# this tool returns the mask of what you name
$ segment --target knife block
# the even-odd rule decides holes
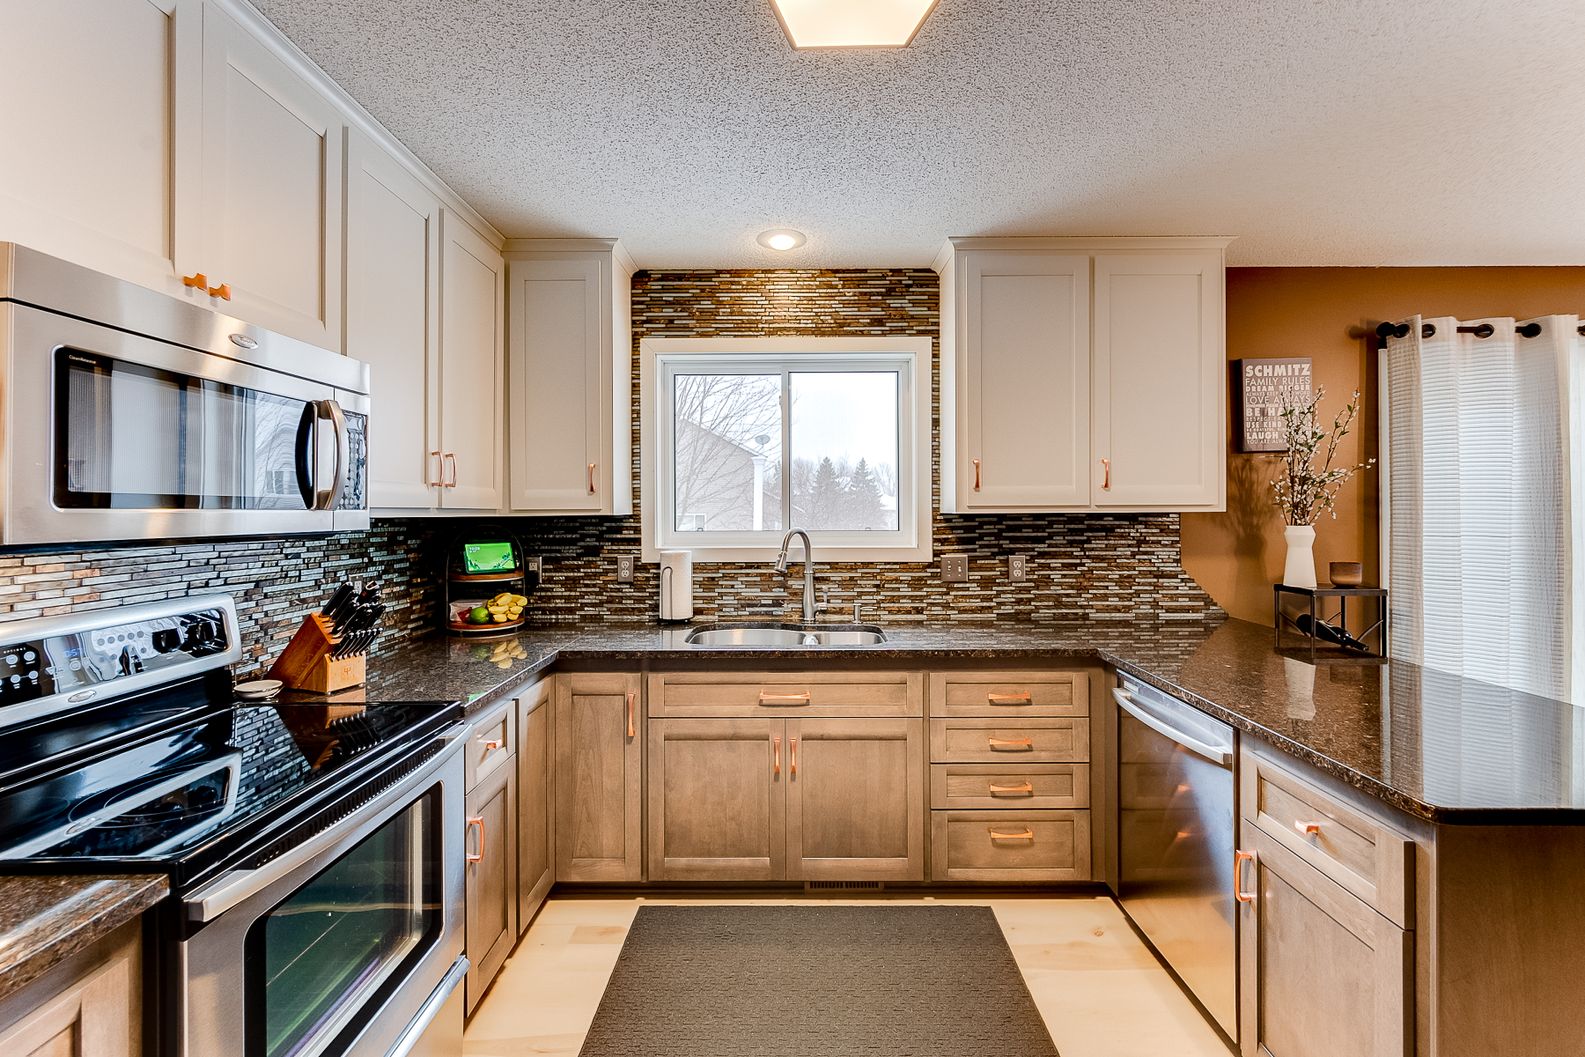
[[[366,656],[362,655],[333,659],[329,655],[337,640],[331,635],[331,622],[319,613],[310,613],[268,673],[269,677],[280,680],[291,688],[318,693],[331,693],[363,684],[366,680]]]

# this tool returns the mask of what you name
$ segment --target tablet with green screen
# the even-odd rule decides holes
[[[482,574],[512,572],[516,567],[511,543],[504,541],[467,542],[463,545],[465,570],[467,574]]]

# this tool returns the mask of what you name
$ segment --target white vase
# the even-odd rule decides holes
[[[1314,589],[1317,585],[1313,548],[1315,537],[1315,531],[1312,525],[1287,525],[1284,532],[1287,549],[1283,578],[1283,584],[1287,586]]]

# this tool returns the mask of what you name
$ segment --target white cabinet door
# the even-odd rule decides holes
[[[343,241],[341,212],[343,119],[338,109],[223,10],[206,6],[203,37],[202,220],[195,255],[177,259],[182,268],[204,272],[212,285],[227,284],[231,297],[225,311],[266,327],[339,352],[341,343]]]
[[[1093,358],[1093,501],[1097,506],[1150,507],[1173,509],[1220,508],[1225,501],[1226,436],[1224,422],[1225,367],[1223,270],[1220,252],[1165,252],[1098,254],[1095,259]]]
[[[503,308],[504,264],[500,252],[454,213],[442,212],[440,426],[443,455],[441,507],[453,510],[498,510],[502,504],[502,459],[505,446],[503,415]]]
[[[1090,256],[1037,252],[972,251],[958,261],[962,305],[959,401],[955,507],[963,512],[1084,506],[1089,503]]]
[[[372,509],[433,509],[439,498],[439,344],[440,202],[409,171],[357,130],[349,130],[347,148],[347,239],[345,353],[371,364],[372,408],[369,443],[369,496]]]
[[[5,164],[0,165],[0,238],[170,293],[182,292],[175,270],[176,187],[197,142],[197,73],[201,60],[201,0],[53,0],[47,3],[7,2],[0,37],[0,97],[8,102],[3,137]]]
[[[610,456],[602,439],[610,434],[602,392],[609,383],[602,326],[608,317],[609,293],[601,288],[605,269],[601,256],[592,253],[543,259],[513,260],[510,265],[511,366],[513,424],[511,506],[515,511],[600,513],[610,500],[602,491]]]

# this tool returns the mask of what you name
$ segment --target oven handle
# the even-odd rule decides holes
[[[453,964],[434,991],[420,1008],[401,1036],[388,1052],[387,1057],[411,1057],[427,1031],[449,999],[465,978],[470,965],[466,956],[460,956]]]
[[[184,901],[185,918],[193,924],[208,923],[266,889],[277,881],[314,860],[374,823],[384,823],[387,810],[405,803],[415,791],[432,782],[434,777],[461,749],[462,740],[470,726],[465,722],[458,722],[437,736],[447,745],[433,760],[350,815],[284,854],[256,868],[228,871]]]
[[[1112,693],[1117,705],[1135,719],[1164,737],[1224,768],[1230,766],[1231,752],[1223,747],[1211,745],[1171,726],[1165,720],[1148,712],[1134,702],[1131,694],[1120,688],[1113,688]]]

